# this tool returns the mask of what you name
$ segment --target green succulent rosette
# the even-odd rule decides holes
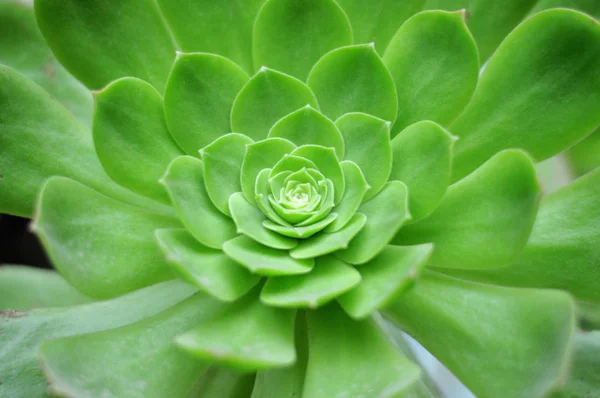
[[[4,313],[0,323],[0,395],[36,397],[51,393],[69,397],[437,397],[437,387],[420,368],[401,331],[415,338],[479,397],[540,397],[578,390],[567,381],[573,352],[576,386],[592,384],[586,371],[597,364],[598,336],[576,337],[575,297],[582,312],[600,303],[598,257],[600,253],[600,171],[593,171],[542,199],[534,165],[573,146],[600,126],[600,25],[586,14],[564,8],[538,12],[555,4],[511,1],[501,16],[477,18],[446,3],[342,0],[210,2],[128,0],[109,5],[96,1],[35,0],[36,23],[56,58],[86,89],[65,73],[62,84],[82,96],[79,102],[67,93],[63,104],[81,104],[70,113],[39,86],[9,66],[0,67],[0,212],[34,218],[33,227],[63,279],[7,267],[0,271],[2,307],[61,306],[63,301],[46,297],[6,297],[24,286],[47,286],[74,306]],[[85,126],[87,89],[92,90],[95,104],[91,135]],[[47,76],[29,76],[52,93]],[[14,66],[17,58],[8,50],[0,61]],[[31,27],[31,43],[42,36]],[[1,4],[9,11],[23,6]]]

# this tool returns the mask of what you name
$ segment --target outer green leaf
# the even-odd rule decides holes
[[[235,225],[232,220],[219,211],[210,200],[204,184],[204,166],[202,161],[189,156],[182,156],[173,160],[161,181],[165,186],[173,203],[176,212],[185,226],[195,238],[208,247],[220,249],[224,242],[237,235]]]
[[[386,305],[396,297],[414,286],[416,280],[419,276],[433,250],[433,245],[429,244],[414,246],[387,246],[373,259],[359,269],[362,280],[360,284],[339,298],[338,301],[347,313],[355,319],[363,319]]]
[[[25,76],[38,84],[68,109],[79,121],[87,126],[91,124],[93,105],[91,94],[85,87],[70,75],[56,59],[47,45],[37,26],[32,6],[26,2],[12,1],[1,1],[0,6],[0,64],[9,66],[17,70]]]
[[[388,180],[392,164],[392,151],[390,143],[390,123],[378,118],[362,113],[349,113],[339,118],[335,123],[342,133],[346,150],[345,159],[355,162],[360,168],[370,188],[364,196],[365,201],[377,194]]]
[[[39,346],[45,341],[56,338],[122,327],[161,312],[194,293],[194,288],[180,281],[171,281],[152,286],[115,299],[68,308],[39,309],[26,312],[4,311],[0,312],[0,348],[0,373],[2,377],[1,392],[8,397],[47,397],[47,381],[43,374],[38,355]]]
[[[398,0],[337,0],[342,7],[350,19],[353,31],[354,43],[359,44],[364,43],[375,42],[376,49],[382,55],[393,35],[403,22],[405,20],[422,9],[426,0],[396,1]]]
[[[498,151],[507,147],[524,149],[530,152],[536,160],[543,160],[567,148],[593,131],[600,123],[600,98],[597,94],[600,89],[600,25],[585,15],[571,10],[549,10],[536,15],[522,24],[510,34],[487,64],[482,74],[471,103],[449,129],[460,138],[455,147],[455,161],[453,165],[453,178],[457,179],[469,173]]]
[[[290,255],[294,258],[300,259],[305,258],[314,258],[340,250],[348,247],[350,241],[358,234],[365,224],[367,220],[366,216],[357,212],[348,223],[341,229],[335,232],[329,233],[325,231],[307,240],[303,240],[299,242],[298,246],[290,251]]]
[[[182,278],[222,301],[232,301],[244,295],[258,282],[259,278],[253,275],[226,256],[222,251],[209,248],[196,241],[189,233],[182,229],[162,229],[155,232],[157,240],[167,260],[175,269]]]
[[[90,134],[59,104],[51,100],[50,96],[39,87],[8,67],[0,66],[0,212],[27,217],[32,217],[34,204],[41,187],[47,178],[56,175],[62,175],[85,183],[95,189],[117,199],[163,212],[168,212],[165,207],[153,201],[138,196],[116,184],[106,175],[96,156]]]
[[[221,136],[230,132],[230,117],[232,105],[237,94],[248,80],[248,75],[238,66],[226,58],[213,54],[202,53],[184,54],[179,53],[173,67],[166,86],[164,111],[169,128],[175,140],[190,155],[197,156],[198,150],[204,147]],[[202,4],[211,4],[206,1]]]
[[[253,36],[253,56],[255,68],[267,66],[305,80],[312,67],[325,53],[336,48],[352,44],[352,28],[345,14],[334,0],[308,0],[300,2],[293,0],[269,0],[262,8],[255,22]]]
[[[249,398],[252,392],[254,384],[255,375],[238,372],[224,368],[213,366],[205,372],[199,384],[189,395],[189,397],[216,398]]]
[[[600,18],[600,4],[594,0],[539,0],[535,6],[531,11],[530,14],[534,14],[547,9],[554,8],[568,8],[577,10],[588,14],[596,18]]]
[[[367,216],[367,221],[364,227],[352,241],[347,249],[335,253],[339,258],[348,263],[356,265],[365,263],[372,259],[389,243],[400,228],[411,217],[408,208],[408,191],[406,185],[398,181],[390,181],[383,188],[379,194],[359,207],[358,212],[362,213]]]
[[[288,366],[294,363],[296,356],[294,348],[294,327],[295,311],[266,306],[259,301],[257,295],[253,293],[233,304],[217,317],[178,337],[176,341],[181,347],[201,359],[243,370],[259,369]]]
[[[206,189],[210,198],[214,204],[220,211],[229,216],[231,215],[229,208],[229,197],[234,193],[241,191],[241,169],[246,151],[246,146],[254,142],[249,138],[241,134],[231,133],[216,140],[200,151],[204,165],[204,177]]]
[[[588,137],[569,149],[566,153],[567,158],[571,167],[577,175],[582,175],[600,166],[600,129],[598,129]]]
[[[343,47],[329,52],[318,61],[312,69],[308,78],[308,84],[318,99],[323,113],[333,120],[349,112],[362,112],[373,115],[392,122],[396,119],[397,111],[397,99],[395,87],[392,77],[375,50],[374,44]]]
[[[323,305],[357,285],[361,279],[357,270],[333,257],[317,257],[315,267],[309,274],[290,277],[289,276],[269,278],[266,283],[260,295],[260,300],[269,306],[289,308],[307,307],[313,309]]]
[[[93,130],[95,147],[103,167],[112,179],[127,188],[156,200],[169,203],[169,198],[158,181],[173,158],[182,154],[181,150],[173,140],[167,128],[163,112],[163,100],[159,93],[149,84],[136,78],[123,78],[112,83],[102,91],[95,94],[96,104]]]
[[[390,175],[391,179],[402,181],[408,186],[410,194],[409,199],[410,210],[414,221],[418,220],[427,216],[438,206],[443,197],[450,182],[452,157],[452,150],[455,138],[439,125],[429,121],[422,121],[410,126],[404,130],[392,140],[393,161]]]
[[[153,214],[111,199],[81,184],[63,177],[52,177],[43,187],[40,196],[40,202],[33,227],[44,245],[53,263],[66,279],[81,292],[91,297],[102,298],[113,297],[172,278],[153,237],[154,230],[158,228],[178,227],[179,223],[172,218]]]
[[[522,254],[513,264],[500,269],[475,272],[461,272],[461,277],[508,285],[533,287],[554,288],[568,291],[581,300],[600,303],[600,262],[600,169],[579,179],[570,185],[545,197],[542,201],[529,241]]]
[[[249,73],[253,72],[251,40],[253,25],[259,10],[265,0],[247,0],[240,2],[236,0],[204,1],[174,0],[159,0],[158,2],[175,38],[183,51],[190,52],[204,52],[218,54],[228,58],[240,65]]]
[[[406,21],[394,36],[386,50],[383,59],[394,79],[398,96],[398,116],[393,129],[393,136],[410,124],[423,120],[432,120],[444,125],[454,120],[470,100],[478,80],[479,67],[477,47],[465,23],[465,10],[457,12],[433,11],[420,13]]]
[[[443,363],[476,395],[493,398],[522,398],[541,397],[561,383],[566,376],[571,343],[574,333],[574,305],[568,295],[559,291],[507,288],[466,282],[432,273],[421,277],[415,288],[405,293],[384,312]]]
[[[247,201],[242,193],[234,193],[229,200],[229,205],[232,217],[235,222],[238,232],[243,234],[252,239],[266,246],[276,249],[286,250],[296,247],[297,241],[280,235],[265,228],[262,224],[267,218],[259,209],[253,206]]]
[[[261,68],[242,89],[234,101],[231,116],[231,126],[233,131],[244,134],[256,140],[260,140],[266,138],[269,130],[276,121],[307,104],[318,109],[317,101],[311,90],[301,81],[288,75],[266,68]]]
[[[264,246],[245,236],[240,236],[226,242],[223,247],[223,251],[231,258],[254,273],[266,276],[291,275],[308,273],[313,267],[314,263],[314,259],[298,260],[291,258],[286,251],[279,250]]]
[[[0,310],[4,309],[23,310],[44,307],[60,307],[87,303],[93,301],[76,290],[57,273],[53,271],[25,266],[3,264],[0,268]]]
[[[315,164],[317,169],[328,179],[334,184],[334,200],[335,204],[338,204],[343,196],[345,188],[345,182],[342,170],[333,148],[326,148],[315,145],[305,145],[295,149],[292,154],[309,160]]]
[[[357,397],[374,397],[389,398],[403,395],[419,379],[420,370],[400,353],[383,334],[372,320],[357,321],[351,320],[336,304],[307,313],[309,337],[309,357],[303,397],[324,398],[348,396]]]
[[[333,222],[337,217],[337,213],[330,213],[328,216],[321,220],[312,224],[304,226],[284,226],[276,224],[269,220],[264,221],[263,224],[266,228],[288,237],[299,239],[306,239],[321,231]]]
[[[127,397],[185,397],[201,376],[207,365],[181,351],[172,341],[176,335],[203,320],[209,319],[222,309],[222,304],[208,296],[197,294],[178,305],[151,318],[120,328],[83,335],[57,339],[44,343],[41,348],[41,355],[52,392],[56,394],[89,398],[102,396]]]
[[[450,187],[439,207],[426,219],[403,228],[394,240],[394,244],[407,245],[430,242],[434,243],[435,249],[430,261],[432,265],[443,267],[470,269],[499,267],[515,260],[527,243],[536,214],[540,189],[533,164],[528,155],[519,150],[506,150],[496,155],[472,174]]]
[[[324,230],[328,233],[339,231],[346,225],[354,215],[361,203],[365,194],[368,190],[369,186],[360,168],[353,161],[344,161],[340,163],[343,171],[345,183],[345,191],[340,203],[334,208],[338,216],[335,221]]]
[[[49,45],[60,62],[79,80],[91,89],[100,89],[111,81],[127,76],[138,77],[150,83],[160,91],[163,91],[172,62],[175,56],[175,49],[169,32],[164,24],[157,5],[152,0],[124,0],[115,5],[102,2],[83,2],[76,0],[35,0],[35,11],[38,25]],[[143,40],[139,39],[143,31]]]
[[[339,159],[343,159],[344,155],[344,140],[341,133],[333,122],[309,105],[294,112],[279,120],[270,130],[268,136],[270,138],[277,137],[284,138],[299,146],[311,144],[334,148]]]

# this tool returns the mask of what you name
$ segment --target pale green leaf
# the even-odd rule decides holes
[[[335,207],[335,211],[338,215],[337,219],[324,230],[328,233],[339,231],[349,222],[356,212],[362,201],[365,194],[368,190],[369,186],[360,168],[353,161],[344,161],[340,163],[343,171],[345,183],[345,188],[344,195],[339,204]]]

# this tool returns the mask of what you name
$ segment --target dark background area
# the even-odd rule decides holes
[[[17,264],[28,265],[43,268],[51,268],[50,263],[37,238],[29,229],[30,219],[6,215],[0,215],[0,264]]]

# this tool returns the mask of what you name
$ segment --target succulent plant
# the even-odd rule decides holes
[[[35,0],[36,23],[56,58],[86,89],[63,74],[67,110],[36,84],[9,66],[0,66],[0,212],[33,218],[32,226],[62,278],[9,267],[0,272],[0,299],[30,307],[37,301],[54,308],[3,311],[0,321],[0,396],[14,397],[56,395],[71,397],[439,397],[435,383],[421,370],[401,331],[410,335],[434,355],[478,397],[576,396],[600,389],[592,370],[600,360],[598,331],[577,337],[576,314],[593,310],[600,299],[600,170],[595,170],[542,199],[534,164],[567,150],[600,126],[600,26],[591,16],[568,9],[540,10],[556,4],[543,4],[511,32],[536,2],[509,1],[501,15],[475,19],[479,5],[469,14],[449,2],[432,1],[424,12],[424,1],[288,0],[210,2],[125,0],[112,4],[98,1]],[[95,106],[90,135],[84,94],[72,95],[93,90]],[[17,293],[33,285],[49,294],[34,299]],[[573,383],[563,389],[574,357]],[[3,3],[8,11],[22,6]]]

